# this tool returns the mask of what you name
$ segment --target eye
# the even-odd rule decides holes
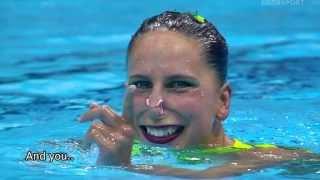
[[[186,89],[194,87],[195,85],[189,82],[185,81],[171,81],[173,82],[169,82],[166,86],[167,88],[177,90],[186,90]]]
[[[152,88],[152,83],[150,81],[144,80],[139,80],[135,81],[131,83],[128,84],[130,85],[134,85],[137,87],[135,88],[142,89],[147,89]]]

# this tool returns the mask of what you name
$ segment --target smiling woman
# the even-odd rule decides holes
[[[136,128],[135,130],[141,138],[154,143],[158,141],[179,148],[184,148],[188,146],[203,144],[214,144],[227,145],[232,142],[224,135],[223,130],[217,132],[212,129],[221,129],[221,122],[227,115],[229,105],[230,93],[229,88],[226,84],[220,93],[219,80],[215,75],[214,72],[203,59],[201,55],[201,47],[197,41],[178,32],[152,31],[142,35],[134,42],[134,46],[130,52],[128,66],[129,84],[136,85],[137,89],[133,94],[132,107],[134,107],[132,113],[128,115]],[[156,134],[165,134],[169,128],[174,130],[174,136],[155,136],[155,132],[160,132]],[[151,101],[148,107],[146,100]]]
[[[171,12],[165,12],[159,15],[146,19],[130,41],[127,54],[128,81],[122,116],[118,115],[108,106],[92,105],[89,111],[81,117],[80,122],[88,121],[99,118],[102,122],[93,124],[86,135],[85,144],[97,143],[100,151],[98,163],[108,165],[119,165],[126,166],[130,170],[153,174],[193,177],[218,177],[242,173],[249,169],[255,169],[290,160],[314,155],[303,151],[294,151],[282,149],[272,145],[256,146],[245,144],[238,140],[229,138],[225,133],[222,122],[228,117],[231,97],[231,89],[226,79],[228,50],[224,39],[212,24],[200,16],[187,13]],[[231,162],[219,167],[201,171],[182,169],[172,167],[154,166],[150,169],[136,168],[138,166],[131,163],[131,156],[134,138],[145,144],[168,147],[175,149],[186,149],[199,147],[206,148],[221,148],[226,147],[238,149],[243,151],[230,151]]]

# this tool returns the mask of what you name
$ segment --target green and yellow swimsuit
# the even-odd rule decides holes
[[[234,139],[234,143],[230,146],[222,147],[200,148],[194,149],[172,150],[176,155],[177,159],[186,162],[191,162],[193,163],[202,162],[206,157],[214,155],[220,155],[229,153],[233,153],[242,151],[251,150],[257,148],[276,148],[277,146],[270,144],[258,144],[254,145],[245,143],[237,139]],[[137,141],[135,141],[132,151],[132,156],[135,156],[147,153],[147,154],[152,155],[161,155],[162,151],[160,150],[163,148],[159,147],[146,146]]]

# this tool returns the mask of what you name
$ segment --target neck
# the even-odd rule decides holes
[[[211,136],[209,139],[208,143],[207,143],[209,147],[218,147],[229,146],[233,144],[233,141],[225,134],[223,126],[220,120],[215,120],[213,124],[213,126]]]

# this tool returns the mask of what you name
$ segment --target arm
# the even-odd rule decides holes
[[[167,166],[151,165],[135,165],[128,168],[129,171],[137,172],[139,173],[156,175],[163,176],[172,176],[188,178],[214,178],[232,176],[241,175],[241,174],[252,170],[256,170],[258,166],[256,166],[252,164],[242,164],[230,163],[225,165],[217,167],[213,167],[203,170],[196,170],[180,168],[171,167]]]
[[[163,176],[174,176],[192,178],[214,178],[240,175],[244,173],[264,168],[293,160],[302,159],[315,159],[318,161],[320,161],[319,155],[317,155],[302,151],[296,151],[288,150],[277,148],[271,148],[267,149],[258,149],[251,151],[244,152],[235,154],[233,161],[224,165],[217,167],[213,167],[203,170],[193,170],[180,168],[176,168],[165,166],[152,165],[152,166],[141,165],[133,166],[129,167],[127,170],[141,173],[158,175]]]
[[[167,166],[152,165],[152,166],[141,165],[137,165],[129,167],[128,170],[131,171],[145,174],[149,174],[163,176],[172,176],[190,178],[214,178],[232,176],[240,175],[246,172],[253,170],[258,169],[257,167],[252,164],[242,164],[230,163],[225,165],[217,167],[213,167],[203,170],[196,170],[180,168],[176,168]]]

